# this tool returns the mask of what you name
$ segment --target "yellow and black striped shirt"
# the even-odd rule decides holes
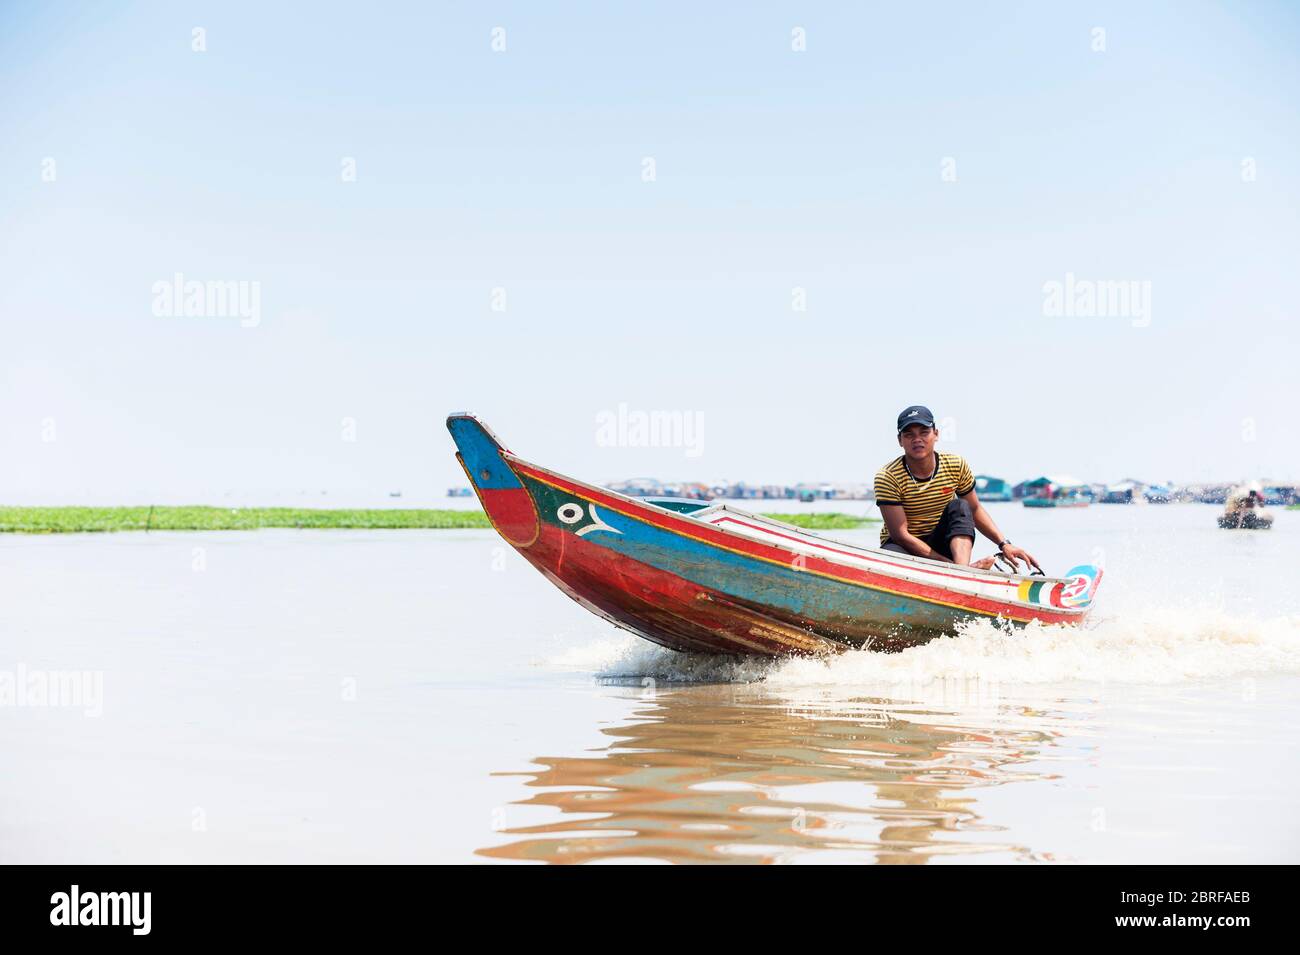
[[[904,508],[909,534],[920,537],[934,530],[953,495],[962,496],[974,489],[974,477],[966,461],[960,455],[936,451],[937,465],[932,476],[924,480],[915,479],[907,468],[905,456],[900,456],[877,472],[874,485],[877,505],[886,504],[900,505]],[[890,541],[886,525],[881,531],[880,544]]]

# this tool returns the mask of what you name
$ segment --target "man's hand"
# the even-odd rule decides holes
[[[1018,560],[1024,560],[1026,574],[1032,568],[1041,574],[1043,572],[1036,559],[1022,548],[1011,545],[1006,545],[1001,552],[1019,574]]]
[[[982,506],[973,488],[961,498],[966,501],[972,510],[972,516],[977,530],[987,538],[995,543],[1006,539],[994,522],[987,509]],[[1008,544],[1000,552],[1015,572],[1019,573],[1018,560],[1024,560],[1026,573],[1032,568],[1042,571],[1035,558],[1023,549]],[[982,569],[990,569],[994,567],[992,562],[995,558],[988,558],[989,563],[985,564],[983,560],[971,565]]]

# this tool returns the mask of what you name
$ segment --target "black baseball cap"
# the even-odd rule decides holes
[[[897,431],[900,435],[904,429],[913,424],[919,424],[933,429],[935,423],[933,414],[929,409],[923,406],[909,406],[900,413],[897,420]]]

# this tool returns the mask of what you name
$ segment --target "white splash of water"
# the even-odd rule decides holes
[[[1300,615],[1258,619],[1212,610],[1150,608],[1098,621],[1083,629],[1037,625],[1016,631],[983,619],[962,625],[958,636],[944,637],[899,653],[853,651],[829,658],[736,658],[677,653],[629,636],[597,641],[547,661],[549,667],[586,671],[603,678],[651,677],[666,682],[762,682],[776,687],[868,685],[921,686],[938,681],[971,680],[1005,684],[1092,683],[1157,684],[1265,673],[1300,673]]]

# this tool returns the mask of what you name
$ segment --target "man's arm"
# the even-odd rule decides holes
[[[890,541],[904,547],[908,552],[917,556],[952,563],[951,559],[935,551],[923,540],[913,535],[908,531],[905,511],[902,505],[879,503],[878,508],[887,527]]]
[[[976,491],[973,489],[961,497],[967,504],[971,512],[973,520],[977,530],[996,545],[1005,539],[988,511],[982,505],[978,498]]]
[[[984,536],[997,545],[1005,538],[988,511],[981,504],[973,487],[967,494],[961,496],[970,509],[975,526]],[[1031,567],[1043,572],[1035,558],[1026,551],[1013,545],[1009,545],[1000,551],[1010,560],[1013,567],[1018,570],[1017,559],[1024,560],[1027,572]]]

